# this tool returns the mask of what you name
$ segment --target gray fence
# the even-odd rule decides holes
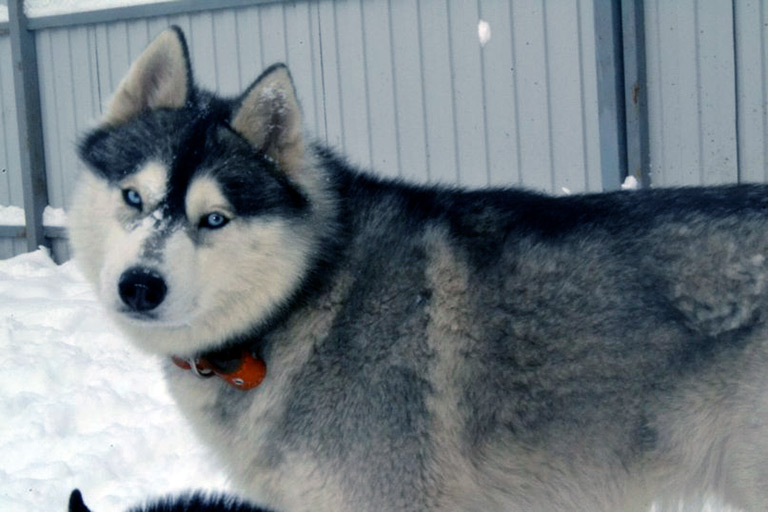
[[[768,0],[693,1],[646,0],[646,33],[650,151],[650,168],[653,183],[657,185],[700,184],[746,181],[766,181],[768,177],[768,116],[766,107],[768,89]]]
[[[15,87],[11,59],[14,21],[0,25],[0,98],[2,110],[0,156],[0,204],[23,206],[24,200],[35,203],[27,215],[38,220],[40,205],[66,206],[79,165],[74,153],[76,135],[96,122],[104,104],[129,65],[156,33],[175,23],[187,32],[196,77],[204,86],[228,94],[237,93],[273,61],[285,61],[291,67],[310,132],[350,155],[353,161],[380,173],[412,180],[469,185],[522,185],[555,193],[616,189],[629,172],[646,184],[691,184],[766,179],[766,16],[768,1],[668,2],[661,0],[387,0],[217,1],[185,0],[151,5],[21,20],[21,31],[34,40],[40,116],[45,197],[34,199],[33,184],[23,185],[23,143],[29,129],[19,130],[15,114],[21,97]],[[29,228],[16,226],[0,230],[0,258],[26,250],[22,235],[37,243]],[[68,257],[61,231],[49,230],[59,260]],[[490,39],[482,46],[477,36],[480,19],[490,24]]]

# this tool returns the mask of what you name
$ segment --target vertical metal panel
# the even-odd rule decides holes
[[[655,185],[706,184],[733,182],[738,179],[737,164],[733,14],[731,2],[712,2],[647,0],[645,12],[650,148],[651,181]]]
[[[97,45],[98,57],[97,61],[101,96],[106,103],[115,90],[128,69],[131,62],[128,47],[128,37],[126,24],[122,22],[117,23],[97,25]]]
[[[494,0],[481,0],[479,17],[490,24],[491,38],[482,49],[487,144],[488,152],[489,181],[493,183],[522,184],[519,125],[518,120],[518,71],[514,56],[511,3]]]
[[[455,118],[453,129],[456,141],[457,179],[460,184],[472,186],[486,186],[490,184],[486,131],[483,62],[481,58],[481,47],[478,37],[478,3],[462,0],[449,2],[447,9],[450,35],[448,47],[451,55],[451,78]]]
[[[205,88],[217,91],[221,80],[216,71],[216,55],[213,43],[214,37],[213,17],[211,12],[202,12],[189,16],[190,29],[186,33],[190,56],[193,64],[193,68],[197,82]]]
[[[517,119],[520,144],[520,171],[523,184],[549,191],[553,190],[554,183],[552,157],[552,140],[550,126],[550,107],[547,86],[547,59],[543,5],[539,0],[525,0],[512,2],[512,26],[514,59],[516,64],[518,94],[517,98],[518,114]]]
[[[450,37],[447,11],[443,2],[419,0],[419,15],[421,36],[422,68],[422,77],[424,92],[425,123],[427,127],[426,138],[428,180],[440,183],[455,183],[459,180],[456,157],[455,112],[453,97],[450,45]]]
[[[320,118],[322,114],[318,108],[320,95],[318,85],[320,81],[320,56],[317,36],[316,9],[309,1],[284,4],[286,52],[285,61],[291,70],[293,78],[297,91],[303,91],[300,100],[304,117],[305,125],[311,132],[318,136],[322,135]]]
[[[362,30],[364,41],[365,59],[364,77],[366,86],[368,103],[370,159],[370,165],[384,174],[395,176],[400,176],[395,115],[394,78],[392,57],[391,22],[389,15],[389,1],[362,1],[361,5],[362,15]]]
[[[86,29],[81,27],[74,29],[55,29],[39,33],[37,39],[38,43],[42,108],[45,122],[43,123],[47,161],[48,197],[51,207],[65,207],[73,184],[72,176],[80,166],[75,150],[77,135],[89,126],[96,114],[93,85],[89,68],[89,43]]]
[[[697,29],[699,50],[698,55],[698,79],[700,90],[701,132],[701,149],[703,165],[703,183],[708,184],[738,181],[738,160],[736,118],[736,79],[735,75],[733,7],[732,2],[700,2],[696,6]]]
[[[13,77],[11,73],[0,71],[0,205],[23,207],[23,190],[20,171],[21,165],[20,161]],[[22,239],[0,239],[0,260],[26,251],[26,242]],[[6,35],[0,35],[0,70],[10,70],[12,65],[10,38]]]
[[[16,121],[18,128],[18,141],[21,179],[24,197],[27,249],[34,250],[41,245],[48,245],[43,232],[43,211],[47,201],[47,184],[45,179],[46,163],[43,141],[41,102],[38,85],[39,81],[37,65],[38,61],[35,39],[32,33],[28,31],[26,17],[23,11],[25,3],[21,0],[13,0],[8,6],[10,43],[12,60],[10,68],[13,77],[16,106]]]
[[[235,95],[240,93],[242,89],[240,85],[241,80],[238,59],[233,58],[233,51],[237,51],[237,32],[236,13],[230,10],[222,10],[212,13],[213,35],[211,45],[214,49],[216,69],[217,92],[226,95]]]
[[[545,11],[548,76],[548,89],[550,112],[553,176],[553,191],[568,190],[583,190],[588,188],[589,182],[585,128],[583,112],[585,98],[581,73],[589,72],[594,75],[595,63],[594,54],[588,59],[583,59],[581,52],[581,28],[578,22],[580,14],[578,2],[545,2]],[[593,16],[587,16],[585,21],[593,20]]]
[[[325,141],[333,146],[344,149],[343,124],[341,105],[340,82],[338,58],[335,35],[336,28],[335,15],[335,2],[331,0],[319,0],[317,4],[318,34],[320,53],[321,76],[320,85],[322,92],[322,108],[324,117]],[[299,97],[304,96],[299,90]]]
[[[734,8],[736,41],[738,144],[740,180],[745,181],[753,181],[765,182],[768,178],[768,0],[736,0]]]
[[[626,156],[627,174],[633,176],[645,188],[650,187],[650,163],[648,113],[648,87],[646,53],[645,12],[643,0],[628,0],[620,4],[621,10],[623,73],[623,95],[624,101]]]
[[[23,207],[23,192],[20,171],[20,163],[13,78],[12,74],[5,72],[0,74],[0,204],[7,206],[16,206]],[[0,36],[0,69],[5,70],[11,69],[12,63],[10,40],[8,36]]]
[[[235,18],[236,22],[237,44],[237,59],[240,77],[240,84],[241,90],[247,88],[250,83],[257,78],[258,74],[265,66],[262,60],[262,45],[260,41],[259,18],[259,11],[255,8],[243,10],[237,13]]]
[[[599,115],[599,105],[602,97],[618,94],[616,90],[600,86],[598,81],[597,60],[597,29],[595,25],[595,2],[591,0],[578,0],[578,31],[580,86],[579,109],[582,125],[582,146],[584,159],[581,171],[584,181],[582,187],[574,186],[574,190],[594,191],[609,190],[620,184],[612,180],[621,179],[623,171],[611,160],[602,161],[605,154],[601,148],[607,144],[606,138],[611,136],[620,137],[614,133],[610,134],[602,133]],[[615,151],[616,148],[606,148],[606,152]],[[620,73],[619,68],[614,68],[615,73]],[[608,173],[615,177],[607,177]],[[614,47],[614,52],[620,50]]]
[[[403,179],[426,181],[428,168],[426,135],[425,102],[426,91],[422,77],[422,39],[420,29],[419,4],[410,0],[389,0],[390,38],[392,46],[393,110],[398,150],[397,154],[399,174]]]
[[[261,54],[263,66],[266,67],[277,62],[284,62],[286,59],[286,35],[284,9],[283,3],[276,3],[262,6],[258,9],[259,19],[258,29],[259,37],[259,50]]]
[[[365,59],[362,23],[361,0],[334,0],[333,5],[334,23],[335,29],[333,33],[337,59],[335,71],[326,65],[326,77],[329,73],[337,72],[339,77],[338,92],[340,99],[344,150],[352,161],[369,168],[371,164],[371,157],[369,133],[368,94],[365,72]]]
[[[129,61],[132,62],[143,52],[150,40],[151,35],[149,33],[147,20],[139,19],[141,20],[133,20],[125,22],[127,38],[128,53]]]

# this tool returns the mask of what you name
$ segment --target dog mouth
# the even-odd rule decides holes
[[[117,312],[121,317],[125,318],[134,323],[142,324],[143,323],[157,323],[159,319],[159,315],[155,312],[140,312],[127,308],[120,308]]]
[[[135,327],[149,329],[153,328],[176,329],[188,328],[191,325],[189,321],[185,321],[170,319],[160,313],[155,311],[139,312],[127,308],[119,307],[115,312],[117,317],[122,321]]]

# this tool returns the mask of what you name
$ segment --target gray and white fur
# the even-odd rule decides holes
[[[183,413],[228,470],[237,489],[248,499],[276,511],[485,512],[646,511],[655,499],[661,510],[676,510],[680,498],[693,510],[709,497],[748,511],[764,511],[768,498],[768,188],[759,185],[641,191],[553,197],[516,189],[467,190],[391,182],[360,171],[305,135],[291,76],[284,65],[270,67],[238,98],[222,98],[196,87],[182,31],[172,28],[162,33],[135,62],[112,100],[102,124],[82,138],[79,152],[87,165],[70,210],[74,256],[117,323],[138,347],[166,356],[166,379]],[[266,361],[267,378],[258,388],[243,393],[219,379],[201,379],[170,364],[170,356],[192,357],[244,348]]]

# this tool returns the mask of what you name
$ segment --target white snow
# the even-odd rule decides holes
[[[25,213],[22,208],[15,206],[0,206],[0,225],[11,226],[25,226]]]
[[[481,47],[484,47],[487,42],[491,40],[491,30],[490,25],[487,21],[480,19],[478,22],[478,37]]]
[[[47,205],[43,213],[43,222],[44,226],[61,227],[66,227],[67,222],[67,218],[65,210],[60,208],[54,208]]]
[[[621,190],[638,190],[640,187],[639,181],[632,175],[628,175],[625,179],[621,186]]]
[[[97,512],[121,511],[153,495],[191,488],[226,488],[226,481],[220,469],[194,437],[174,406],[162,379],[159,361],[132,348],[106,319],[104,312],[72,262],[58,267],[43,250],[0,261],[0,454],[0,510],[21,512],[65,510],[70,490],[80,487],[89,506]]]
[[[8,12],[8,7],[5,5],[0,5],[0,23],[7,22],[9,21]]]
[[[0,205],[0,225],[7,226],[25,226],[25,213],[22,208],[15,206],[4,206]],[[66,227],[67,217],[64,209],[46,206],[43,215],[43,223],[45,226],[58,227]]]

